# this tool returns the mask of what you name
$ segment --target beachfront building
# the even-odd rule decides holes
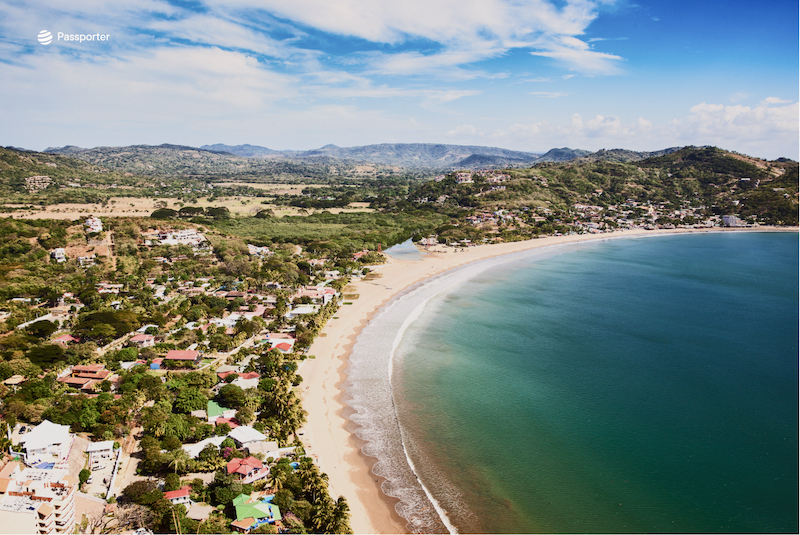
[[[236,474],[243,484],[249,484],[267,477],[269,473],[269,468],[257,458],[250,456],[246,458],[233,458],[227,464],[226,468],[228,474]]]
[[[241,533],[249,533],[263,524],[268,523],[272,524],[281,521],[281,514],[278,506],[271,503],[265,498],[260,500],[250,495],[241,494],[232,500],[236,513],[236,520],[230,524],[235,530]]]
[[[79,483],[63,469],[48,470],[31,468],[24,468],[19,462],[9,462],[0,472],[0,533],[31,533],[43,535],[61,533],[73,533],[75,526],[75,499]]]
[[[251,444],[266,441],[267,437],[257,430],[250,426],[246,426],[242,425],[232,430],[228,435],[231,438],[235,441],[238,447],[242,448],[246,448]]]
[[[66,461],[74,437],[69,431],[69,426],[52,423],[48,419],[20,438],[19,442],[24,451],[21,455],[25,463],[29,466],[38,466],[58,464]]]

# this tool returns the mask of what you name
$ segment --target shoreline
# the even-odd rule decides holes
[[[359,412],[347,403],[353,398],[347,391],[351,353],[361,332],[371,319],[393,299],[433,277],[477,261],[554,245],[632,237],[723,232],[798,232],[797,228],[762,227],[742,229],[700,229],[638,230],[601,234],[548,237],[518,242],[474,246],[456,253],[425,253],[422,260],[399,260],[389,257],[388,262],[374,270],[382,276],[370,281],[361,280],[352,283],[359,298],[342,307],[337,316],[331,319],[311,346],[309,354],[317,357],[303,362],[300,372],[304,379],[300,391],[308,419],[301,438],[308,454],[316,459],[321,470],[329,475],[329,483],[333,497],[346,496],[351,513],[351,526],[355,533],[406,533],[410,531],[406,520],[395,511],[400,500],[386,495],[382,489],[385,479],[373,474],[377,459],[364,453],[362,449],[368,442],[358,437],[355,432],[361,426],[351,418]]]

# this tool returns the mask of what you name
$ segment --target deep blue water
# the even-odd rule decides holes
[[[419,476],[461,532],[798,532],[798,235],[787,233],[722,233],[618,240],[577,246],[550,258],[519,260],[495,268],[432,300],[402,339],[395,368],[395,399],[406,442]]]

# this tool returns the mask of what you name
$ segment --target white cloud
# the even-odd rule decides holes
[[[571,36],[561,36],[557,38],[544,41],[540,45],[542,50],[531,52],[532,55],[547,57],[561,61],[571,69],[588,74],[608,75],[622,72],[618,64],[623,58],[612,54],[594,51],[587,43]]]
[[[784,156],[797,159],[800,127],[798,103],[767,107],[763,106],[752,108],[745,106],[700,103],[690,108],[689,115],[660,124],[653,124],[650,120],[640,117],[632,121],[624,121],[620,117],[599,115],[586,118],[576,112],[566,121],[555,123],[543,120],[529,123],[517,123],[502,127],[486,127],[462,126],[448,132],[448,136],[458,136],[462,143],[479,144],[489,142],[520,150],[543,151],[558,145],[591,150],[603,148],[625,148],[633,150],[656,150],[674,146],[697,145],[713,145],[755,156],[772,159]]]
[[[465,135],[472,136],[478,133],[477,129],[471,125],[462,125],[458,127],[447,132],[447,137],[461,136]]]
[[[768,97],[761,102],[762,105],[779,104],[787,104],[792,102],[791,100],[787,100],[781,99],[777,97]]]
[[[540,91],[538,92],[529,92],[528,94],[542,97],[547,98],[557,98],[569,95],[567,93],[559,92],[548,92]]]

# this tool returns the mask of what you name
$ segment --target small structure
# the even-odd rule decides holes
[[[25,376],[17,374],[12,376],[9,378],[3,381],[3,385],[16,387],[22,383],[26,380]]]
[[[236,442],[239,447],[248,447],[249,444],[265,441],[268,437],[250,426],[246,426],[242,425],[233,430],[227,435]]]
[[[137,334],[129,339],[129,344],[136,347],[140,348],[153,347],[155,344],[155,338],[153,335],[145,334]]]
[[[103,231],[103,227],[102,222],[99,218],[92,216],[86,220],[84,224],[86,227],[86,233],[99,233]]]
[[[182,445],[182,448],[191,458],[196,459],[202,450],[209,445],[213,445],[214,447],[219,448],[226,437],[222,436],[215,436],[201,441],[194,444],[186,444]]]
[[[65,346],[70,343],[76,343],[80,341],[79,339],[74,337],[69,334],[65,334],[53,339],[53,343],[63,346]]]
[[[182,504],[191,504],[192,502],[190,496],[191,490],[191,486],[187,485],[177,490],[165,492],[163,497],[169,500],[173,505]]]
[[[192,504],[186,514],[187,518],[201,522],[207,520],[212,512],[216,510],[214,507],[207,505]]]
[[[62,263],[67,261],[66,253],[64,248],[55,248],[50,254],[51,258],[57,262]]]
[[[103,464],[108,461],[114,458],[114,441],[102,441],[100,442],[93,442],[88,444],[87,447],[86,452],[88,456],[88,462],[90,469],[92,469]]]
[[[276,441],[263,441],[259,442],[251,442],[246,448],[251,455],[262,454],[264,459],[272,458],[276,459],[287,454],[293,453],[295,449],[294,447],[280,448]]]
[[[207,408],[206,412],[208,423],[215,425],[219,418],[234,418],[236,414],[236,410],[224,407],[215,402],[210,400],[207,404]]]
[[[241,494],[232,500],[236,513],[236,521],[232,522],[231,526],[238,531],[242,533],[247,533],[265,523],[274,523],[281,520],[281,515],[278,506],[265,501],[254,500],[250,495]]]

